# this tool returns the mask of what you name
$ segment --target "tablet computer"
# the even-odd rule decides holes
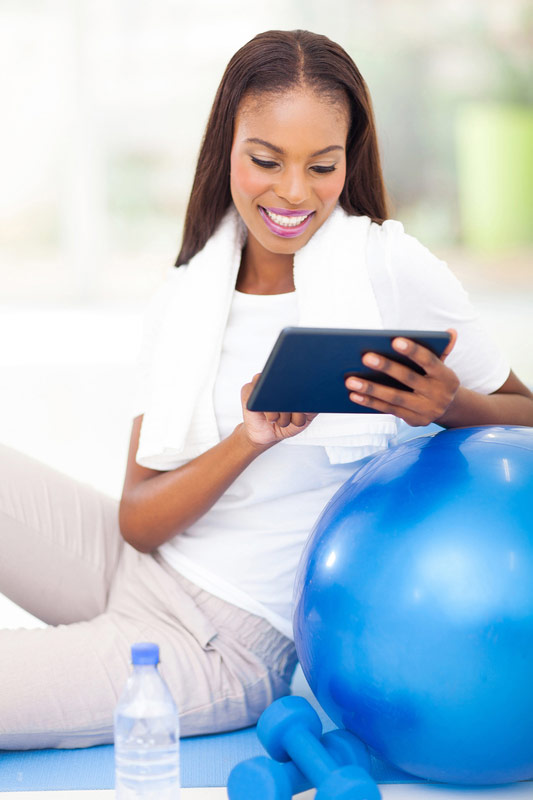
[[[344,384],[346,377],[353,375],[361,376],[369,380],[411,391],[408,387],[378,371],[374,371],[362,363],[362,356],[368,352],[374,352],[406,365],[423,375],[425,370],[392,348],[392,340],[399,336],[412,340],[424,346],[440,357],[450,339],[450,334],[442,331],[382,330],[368,330],[323,328],[287,327],[282,330],[260,376],[247,402],[247,409],[254,411],[282,411],[316,413],[381,413],[371,408],[359,405],[349,400],[349,393]]]

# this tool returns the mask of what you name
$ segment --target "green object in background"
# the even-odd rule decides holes
[[[494,251],[527,245],[533,241],[533,108],[527,106],[484,103],[472,103],[459,107],[457,124],[458,185],[463,243],[477,250]]]

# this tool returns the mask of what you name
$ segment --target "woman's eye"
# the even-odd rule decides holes
[[[252,156],[251,157],[252,162],[260,167],[267,169],[272,169],[279,166],[277,162],[259,159],[259,158]],[[311,167],[314,172],[319,174],[330,173],[336,170],[336,165],[326,166],[320,165],[316,165]]]
[[[251,156],[251,159],[253,163],[261,167],[268,169],[274,168],[274,167],[278,166],[276,162],[268,161],[261,160],[255,157]]]
[[[335,165],[327,166],[323,166],[317,165],[312,167],[313,170],[319,174],[328,173],[335,171],[336,167]]]

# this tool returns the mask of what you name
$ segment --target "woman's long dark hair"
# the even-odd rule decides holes
[[[229,62],[218,89],[206,128],[185,219],[182,245],[175,266],[185,264],[202,249],[217,227],[231,202],[230,183],[230,159],[236,114],[244,94],[277,93],[299,86],[307,86],[336,98],[344,96],[349,101],[351,121],[347,142],[346,159],[347,167],[346,180],[338,202],[349,215],[366,215],[379,224],[387,218],[387,203],[380,161],[371,99],[365,82],[353,61],[343,48],[325,36],[301,30],[291,31],[268,31],[260,34],[238,50]]]

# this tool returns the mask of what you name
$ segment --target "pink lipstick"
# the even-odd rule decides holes
[[[259,211],[268,229],[276,235],[286,238],[293,238],[300,235],[308,226],[315,213],[314,211],[303,209],[299,209],[293,210],[270,207],[266,208],[258,206]]]

